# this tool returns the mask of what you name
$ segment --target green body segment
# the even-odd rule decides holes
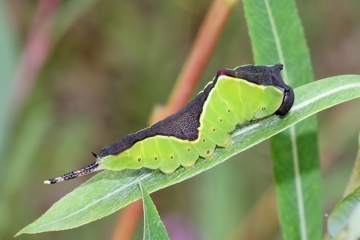
[[[224,75],[218,78],[216,83],[209,94],[204,104],[200,118],[200,126],[198,129],[198,138],[194,140],[184,140],[171,136],[165,136],[161,135],[153,136],[137,142],[130,148],[116,155],[109,155],[99,159],[99,164],[105,169],[113,170],[132,169],[138,169],[144,167],[152,169],[159,169],[165,173],[172,173],[181,165],[185,167],[191,167],[199,157],[208,158],[212,158],[216,146],[223,147],[231,147],[232,141],[229,133],[235,129],[236,125],[249,121],[272,115],[280,108],[284,98],[284,93],[275,86],[269,86],[259,85],[240,78],[235,78]]]

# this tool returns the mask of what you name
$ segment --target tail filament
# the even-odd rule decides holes
[[[98,164],[97,160],[89,165],[80,169],[73,171],[63,175],[63,176],[58,177],[47,180],[44,181],[44,184],[53,184],[67,180],[73,179],[78,177],[92,173],[96,171],[102,170],[102,167]]]

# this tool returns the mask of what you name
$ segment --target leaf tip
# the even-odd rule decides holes
[[[24,233],[23,230],[24,229],[21,230],[14,235],[13,238],[17,237],[22,234]]]

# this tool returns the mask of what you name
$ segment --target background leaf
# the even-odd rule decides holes
[[[20,231],[17,235],[25,233],[34,233],[47,231],[62,230],[77,227],[108,215],[116,211],[130,203],[140,198],[140,193],[137,186],[137,177],[146,185],[150,193],[187,179],[215,166],[216,165],[223,162],[232,156],[280,132],[298,122],[322,110],[343,102],[360,97],[360,76],[352,75],[348,76],[343,76],[333,77],[312,83],[295,89],[295,95],[298,96],[290,113],[284,118],[280,118],[276,116],[272,116],[263,120],[238,128],[232,133],[234,143],[232,147],[228,149],[216,148],[215,157],[210,162],[203,159],[198,160],[194,168],[187,170],[183,168],[178,169],[173,175],[168,176],[158,171],[143,170],[105,171],[101,172],[54,204],[46,213],[37,220]]]
[[[347,196],[342,200],[338,203],[330,215],[327,222],[328,230],[331,236],[334,237],[338,234],[343,227],[349,222],[349,219],[357,215],[358,216],[354,219],[359,219],[359,213],[358,209],[357,211],[355,210],[360,207],[360,187],[353,192]],[[346,232],[356,230],[354,229],[348,229]],[[356,229],[359,229],[358,225],[359,221],[356,224]],[[342,238],[345,239],[356,239],[354,238]],[[347,233],[342,233],[345,234]]]
[[[140,180],[138,181],[142,199],[143,204],[144,218],[144,230],[143,239],[146,240],[152,240],[150,239],[158,240],[169,239],[169,238],[164,225],[161,220],[158,212],[155,206],[146,190],[142,184]]]
[[[359,227],[358,226],[360,219],[360,155],[360,142],[359,147],[357,155],[354,166],[347,185],[345,190],[344,197],[336,206],[329,217],[327,222],[328,230],[332,237],[338,236],[336,239],[357,239],[360,235]],[[343,227],[347,224],[348,226],[347,228]]]
[[[0,65],[0,131],[0,153],[4,151],[7,143],[6,139],[8,138],[7,134],[8,134],[11,128],[13,119],[14,118],[12,109],[10,104],[13,99],[13,90],[11,87],[11,81],[14,75],[15,65],[16,65],[18,49],[17,49],[15,33],[11,27],[8,17],[8,13],[6,11],[6,7],[4,1],[0,1],[0,54],[1,58]],[[3,164],[4,158],[0,158],[0,163]],[[4,167],[0,169],[0,176],[4,168]]]
[[[276,186],[277,198],[283,239],[320,239],[322,232],[322,204],[321,181],[317,143],[317,118],[313,116],[275,136],[270,140]],[[246,20],[248,24],[256,64],[270,64],[276,62],[284,64],[282,75],[286,83],[293,87],[300,86],[313,81],[310,57],[306,44],[305,38],[294,1],[270,0],[244,0]]]

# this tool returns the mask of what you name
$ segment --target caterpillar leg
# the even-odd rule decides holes
[[[174,174],[175,171],[171,172],[165,172],[160,169],[166,176],[170,176]]]
[[[233,141],[230,135],[229,135],[227,140],[225,144],[224,143],[223,147],[228,148],[232,146],[233,142]]]
[[[214,156],[215,155],[213,150],[209,155],[204,158],[207,160],[211,160]]]
[[[194,168],[194,164],[190,166],[185,166],[183,167],[187,170],[192,170],[190,169]]]

